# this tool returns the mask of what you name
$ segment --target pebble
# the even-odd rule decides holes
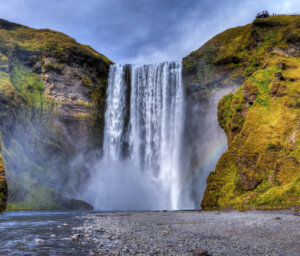
[[[203,249],[198,248],[193,251],[193,255],[196,255],[194,256],[199,255],[206,256],[210,256],[207,251]]]
[[[43,243],[46,242],[42,239],[35,239],[35,242],[38,243]]]
[[[83,235],[79,234],[75,234],[71,236],[72,241],[76,241],[80,239],[79,238],[83,237]]]
[[[66,241],[72,241],[72,238],[62,238],[59,240]]]

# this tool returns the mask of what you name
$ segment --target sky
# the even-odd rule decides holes
[[[215,35],[229,28],[244,25],[252,22],[257,12],[267,10],[271,13],[281,14],[292,13],[300,13],[300,0],[175,0],[52,0],[0,0],[0,18],[36,28],[48,28],[62,32],[74,38],[80,43],[87,44],[113,61],[122,64],[128,63],[139,64],[155,63],[165,61],[180,60],[191,52],[197,49]]]

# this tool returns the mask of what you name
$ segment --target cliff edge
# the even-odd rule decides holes
[[[192,53],[183,60],[185,81],[189,87],[227,86],[233,83],[241,85],[237,91],[222,98],[218,105],[218,117],[219,123],[226,133],[228,140],[228,149],[219,160],[215,170],[211,172],[207,180],[207,186],[201,206],[204,210],[229,208],[240,209],[272,209],[300,205],[300,39],[300,15],[282,15],[261,19],[255,19],[252,24],[227,30],[213,38],[198,50]]]

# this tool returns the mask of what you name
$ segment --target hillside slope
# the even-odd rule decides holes
[[[207,186],[202,203],[202,209],[222,209],[226,208],[247,209],[252,207],[259,208],[277,208],[295,205],[300,205],[300,44],[300,15],[290,16],[282,15],[256,20],[247,26],[230,29],[216,36],[198,50],[192,53],[183,60],[185,80],[190,87],[228,86],[233,83],[241,86],[235,93],[223,97],[218,106],[218,118],[220,126],[225,130],[228,140],[228,149],[219,160],[215,171],[211,172],[207,180]]]
[[[79,44],[73,39],[61,33],[46,29],[39,30],[1,20],[0,21],[0,140],[2,147],[2,154],[7,173],[9,196],[9,207],[14,208],[46,209],[61,208],[65,201],[61,196],[71,196],[75,192],[85,188],[80,187],[87,174],[84,167],[77,163],[75,158],[80,155],[84,155],[87,145],[98,149],[101,144],[102,136],[100,131],[104,124],[105,93],[109,67],[112,62],[88,46]]]

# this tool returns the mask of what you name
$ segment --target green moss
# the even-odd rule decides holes
[[[93,84],[90,78],[87,77],[82,75],[81,78],[83,85],[90,88],[93,88]]]
[[[59,73],[61,73],[64,67],[64,65],[62,64],[53,64],[49,62],[47,63],[43,66],[43,70],[44,72],[46,71],[50,72],[49,71],[51,72],[52,71]]]
[[[300,146],[298,133],[300,110],[297,106],[297,100],[300,94],[300,82],[300,57],[287,57],[272,51],[276,48],[285,51],[295,43],[300,37],[299,29],[300,15],[294,16],[278,16],[255,20],[253,24],[229,30],[215,37],[197,51],[189,56],[189,63],[193,64],[193,56],[201,55],[207,47],[215,49],[212,61],[215,66],[211,68],[218,72],[227,72],[231,78],[240,73],[244,76],[245,81],[239,90],[221,99],[218,105],[218,116],[220,124],[227,134],[229,145],[228,151],[221,157],[214,172],[210,174],[202,205],[204,209],[234,208],[242,210],[255,208],[260,209],[278,209],[295,205],[300,205],[299,179],[300,175]],[[278,72],[282,72],[282,76]]]

